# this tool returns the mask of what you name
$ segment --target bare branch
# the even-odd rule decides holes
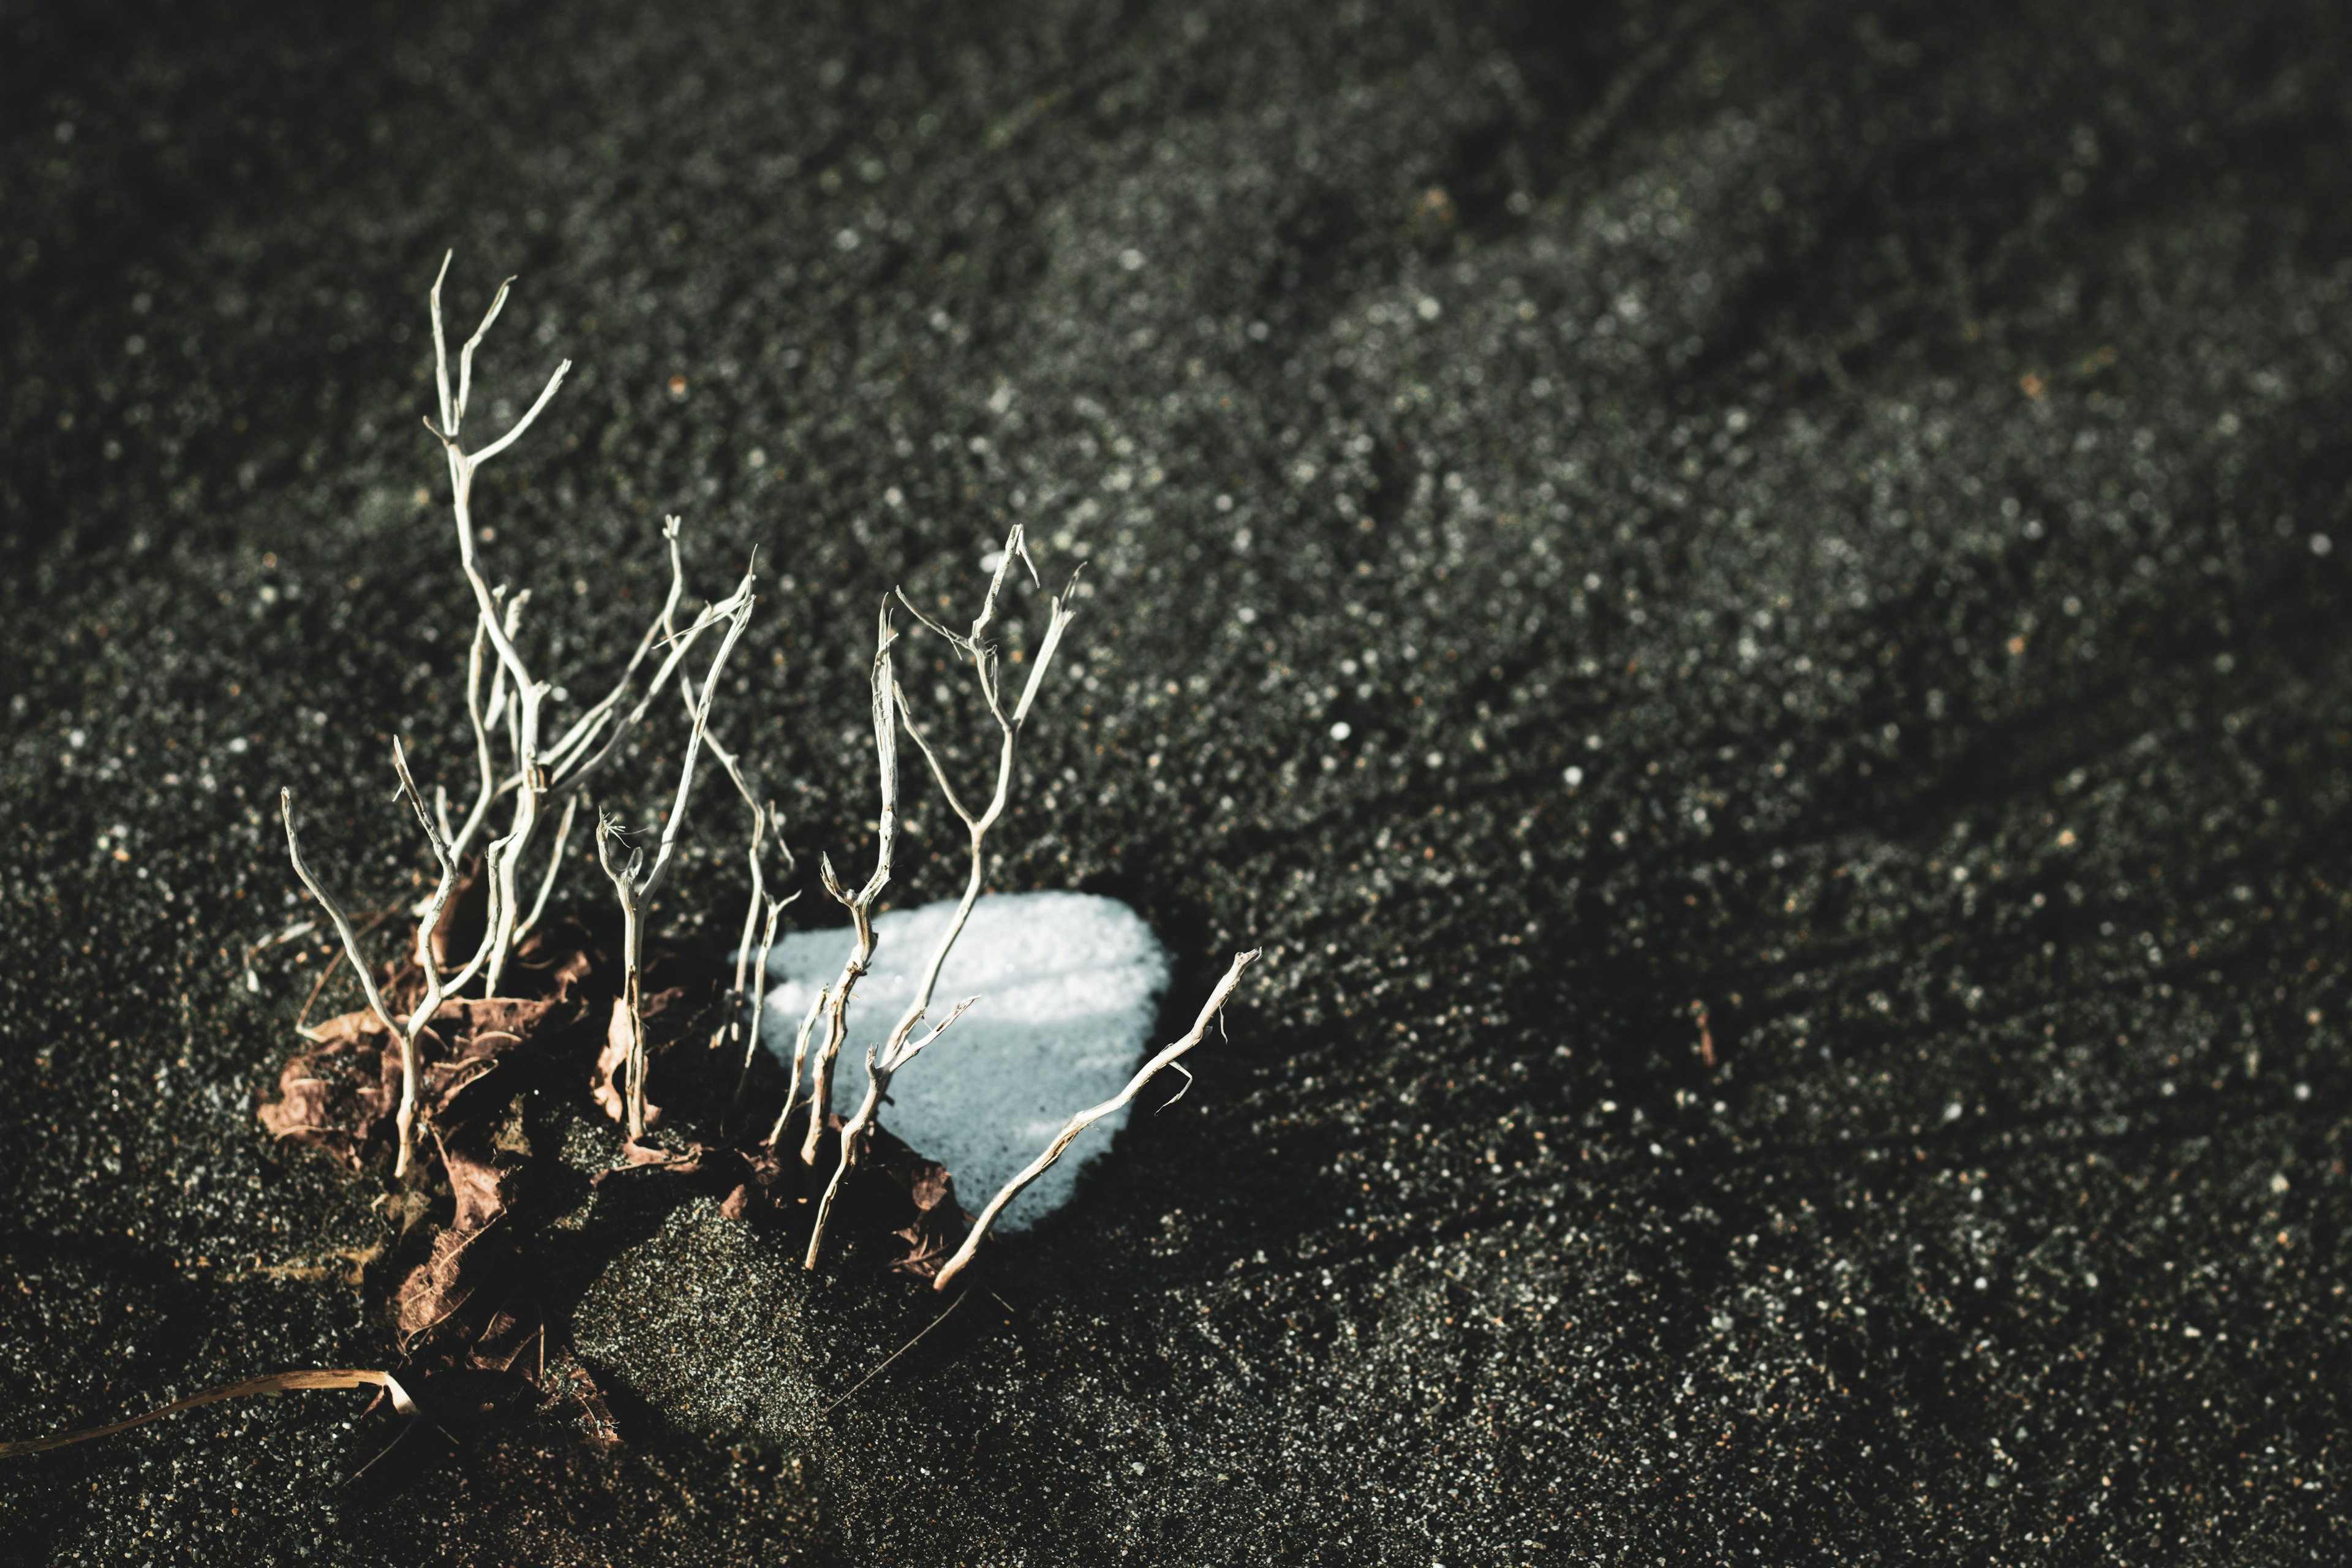
[[[980,613],[973,622],[969,636],[969,642],[976,647],[983,642],[987,627],[993,623],[998,601],[1006,580],[1016,559],[1028,567],[1034,579],[1036,574],[1026,552],[1024,531],[1022,524],[1014,523],[1008,534],[1006,542],[984,598]]]
[[[455,422],[441,302],[441,290],[454,257],[454,249],[447,251],[428,296],[436,354],[436,380],[441,426],[436,430],[428,419],[427,426],[446,444],[454,438]]]
[[[454,414],[446,425],[448,435],[454,439],[459,436],[469,398],[474,353],[503,307],[515,279],[510,276],[501,282],[480,324],[461,349],[458,387]]]
[[[740,1041],[743,1030],[747,973],[751,961],[751,936],[765,899],[765,879],[760,852],[769,821],[767,814],[754,806],[748,854],[752,886],[737,946],[736,965],[726,1019],[714,1033],[709,1045],[712,1050]]]
[[[894,688],[905,727],[929,765],[934,778],[953,812],[969,828],[973,821],[972,815],[961,803],[928,739],[910,715],[902,689],[898,690],[894,682]]]
[[[337,931],[351,965],[358,977],[367,1002],[388,1033],[397,1038],[403,1035],[379,989],[373,973],[359,946],[358,937],[342,906],[328,892],[310,869],[301,853],[292,815],[290,789],[281,787],[281,815],[285,828],[290,862],[298,876],[326,911]],[[404,1137],[394,1173],[404,1175],[413,1146],[413,1138]],[[404,1073],[404,1103],[409,1103],[413,1093],[413,1076]]]
[[[500,454],[516,441],[532,424],[552,397],[572,367],[572,362],[568,359],[560,363],[538,397],[524,415],[505,435],[469,457],[468,465],[477,468]]]
[[[574,795],[567,798],[545,873],[530,912],[516,928],[512,940],[518,951],[541,918],[562,868],[563,852],[581,796]]]
[[[768,899],[756,967],[756,976],[749,1029],[737,1084],[730,1103],[730,1116],[740,1110],[754,1056],[761,1044],[768,992],[769,965],[775,942],[781,911],[798,895],[794,894],[782,899]],[[804,1053],[808,1036],[814,1026],[817,1009],[814,1005],[801,1032],[801,1050]],[[793,1081],[787,1093],[786,1114],[797,1094],[801,1059],[796,1055]],[[743,988],[739,979],[738,992]]]
[[[885,1064],[877,1048],[869,1047],[865,1058],[869,1086],[860,1106],[841,1130],[842,1154],[819,1204],[803,1267],[816,1268],[834,1205],[849,1173],[859,1163],[849,1152],[863,1148],[875,1124],[895,1072],[957,1021],[979,998],[975,996],[963,999],[951,1009],[950,1016],[919,1041],[899,1045],[895,1058]]]
[[[924,1048],[940,1037],[951,1025],[982,998],[978,994],[962,999],[954,1005],[949,1016],[922,1037],[902,1045],[892,1067],[894,1072],[908,1064]]]
[[[561,794],[577,790],[619,747],[643,718],[700,635],[728,616],[739,606],[733,596],[706,607],[688,627],[668,641],[668,652],[641,698],[626,716],[604,733],[593,754],[580,755],[596,737],[593,731],[571,747],[562,759],[547,758],[549,767],[557,774],[548,785],[548,794]]]
[[[457,862],[427,810],[410,771],[404,751],[396,736],[393,742],[394,763],[401,787],[415,810],[436,861],[441,875],[415,933],[415,957],[425,982],[424,994],[411,1011],[401,1035],[403,1092],[397,1115],[400,1152],[395,1167],[395,1177],[404,1173],[415,1145],[415,1129],[418,1092],[423,1077],[419,1038],[443,1001],[444,988],[432,939],[459,875]]]
[[[1260,949],[1237,953],[1186,1036],[1162,1048],[1134,1075],[1118,1097],[1076,1114],[1041,1155],[1011,1180],[990,1202],[956,1253],[933,1279],[933,1289],[941,1290],[968,1265],[1001,1213],[1022,1191],[1053,1164],[1081,1132],[1100,1119],[1129,1104],[1151,1079],[1201,1042],[1209,1027],[1229,1000],[1246,967],[1260,956]]]
[[[730,603],[734,605],[720,646],[709,667],[694,712],[694,722],[673,804],[655,859],[645,879],[642,890],[647,898],[656,889],[669,868],[683,831],[698,752],[707,742],[709,719],[720,670],[749,622],[753,605],[751,574],[748,572]]]
[[[1033,661],[1030,674],[1012,720],[1016,728],[1023,724],[1041,688],[1045,675],[1067,626],[1076,617],[1075,610],[1067,607],[1077,578],[1075,573],[1063,594],[1053,599],[1047,627]]]
[[[679,540],[682,520],[673,514],[665,518],[663,530],[671,568],[670,584],[660,612],[647,626],[613,689],[601,700],[583,712],[549,749],[545,762],[551,771],[559,772],[591,743],[604,721],[624,700],[637,671],[657,639],[673,637],[673,616],[684,593],[684,572]]]
[[[379,991],[372,971],[359,949],[356,934],[341,904],[324,889],[303,858],[293,823],[290,788],[281,788],[281,815],[286,826],[290,863],[300,879],[325,910],[341,939],[347,955],[360,979],[367,1002],[389,1031],[398,1033],[389,1009]]]
[[[766,1142],[772,1148],[780,1141],[790,1115],[798,1101],[801,1082],[814,1030],[830,998],[830,986],[821,986],[803,1018],[797,1034],[790,1083],[786,1099]]]
[[[986,837],[1005,809],[1013,776],[1019,721],[1004,714],[999,690],[999,655],[985,640],[1003,584],[1015,558],[1031,567],[1021,528],[1015,524],[969,638],[942,634],[974,663],[978,682],[1001,736],[995,788],[987,808],[974,816],[957,795],[927,737],[901,708],[902,721],[926,758],[949,803],[968,829],[970,859],[966,886],[956,910],[929,953],[911,1001],[881,1047],[868,1057],[869,1090],[857,1111],[841,1128],[839,1162],[816,1215],[805,1266],[816,1267],[834,1199],[849,1171],[861,1163],[874,1121],[894,1077],[939,1031],[917,1043],[912,1037],[929,1009],[946,958],[961,936],[984,885]],[[1047,655],[1069,617],[1056,599],[1045,644]],[[821,1098],[812,1114],[804,1157],[813,1164],[815,1138],[824,1103]],[[838,1017],[828,1039],[828,1057],[820,1058],[820,1075],[846,1032]],[[853,907],[862,933],[866,927],[864,912]],[[900,699],[895,679],[887,689],[890,699]],[[912,609],[912,602],[901,591],[898,596]],[[877,717],[883,693],[877,689]]]
[[[961,650],[966,647],[966,640],[962,636],[949,629],[925,613],[907,594],[902,585],[893,589],[894,594],[910,613],[926,627]]]
[[[640,1138],[644,1131],[644,1094],[640,1079],[644,1059],[644,1035],[638,954],[641,944],[642,903],[638,879],[643,861],[643,852],[633,848],[625,868],[614,867],[611,846],[625,842],[617,818],[600,813],[597,834],[598,862],[613,884],[623,910],[625,979],[623,1002],[629,1035],[624,1067],[624,1090],[630,1138]]]
[[[829,994],[826,1039],[812,1068],[811,1111],[800,1154],[803,1163],[814,1167],[831,1104],[833,1079],[839,1052],[846,1037],[846,1012],[856,984],[870,965],[876,941],[871,920],[872,906],[889,882],[898,828],[898,769],[896,732],[898,721],[891,656],[898,636],[891,623],[888,596],[884,596],[877,612],[877,647],[870,679],[880,802],[876,868],[856,895],[845,893],[827,857],[821,858],[821,877],[827,892],[850,911],[855,933],[852,951]],[[780,1118],[770,1142],[782,1135],[784,1121]]]
[[[646,1126],[646,1080],[649,1065],[641,1012],[642,916],[673,862],[686,820],[697,762],[707,733],[709,717],[722,667],[751,618],[752,577],[749,572],[729,603],[732,607],[727,631],[709,667],[694,712],[694,721],[668,818],[650,866],[644,866],[642,852],[634,852],[625,873],[616,872],[610,860],[609,843],[619,835],[618,826],[608,817],[600,821],[599,857],[620,898],[625,914],[624,946],[625,984],[629,1013],[629,1041],[626,1098],[628,1131],[632,1139],[643,1136]]]
[[[478,617],[468,656],[467,707],[469,722],[474,735],[478,776],[478,797],[466,820],[456,833],[449,835],[453,856],[462,858],[487,816],[498,791],[488,730],[488,714],[504,712],[509,706],[506,693],[507,668],[501,660],[493,670],[487,703],[483,698],[481,679],[488,632]],[[506,609],[506,631],[510,641],[519,626],[521,602],[520,597]]]

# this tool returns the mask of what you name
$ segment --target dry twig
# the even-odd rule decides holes
[[[1053,1164],[1087,1126],[1129,1103],[1159,1071],[1178,1062],[1178,1058],[1200,1043],[1211,1024],[1229,1000],[1245,968],[1260,955],[1261,949],[1238,953],[1200,1013],[1192,1028],[1182,1037],[1164,1047],[1139,1069],[1118,1096],[1075,1115],[1040,1156],[1007,1183],[982,1212],[958,1250],[933,1278],[933,1289],[941,1290],[971,1262],[996,1218],[1021,1192]]]
[[[41,1438],[0,1442],[0,1458],[43,1451],[110,1436],[182,1411],[233,1398],[274,1395],[295,1390],[330,1390],[375,1386],[384,1391],[397,1412],[414,1421],[418,1410],[395,1377],[385,1371],[324,1369],[279,1373],[211,1389],[175,1401],[142,1415],[100,1426]]]
[[[840,1158],[818,1208],[804,1263],[816,1268],[834,1204],[848,1172],[861,1164],[868,1138],[893,1077],[978,998],[961,1002],[944,1023],[919,1040],[914,1037],[931,1004],[940,973],[983,888],[985,839],[1006,808],[1013,775],[1018,738],[1065,629],[1075,615],[1067,590],[1052,600],[1048,622],[1019,700],[1009,713],[1003,703],[1001,652],[987,639],[1003,587],[1016,560],[1037,580],[1020,524],[1012,529],[981,609],[967,636],[953,633],[931,620],[900,589],[897,595],[908,611],[972,663],[986,706],[1001,734],[994,792],[986,806],[976,813],[964,805],[893,679],[889,695],[951,809],[965,826],[969,837],[970,862],[966,886],[957,909],[926,962],[913,998],[882,1046],[867,1052],[867,1089],[858,1108],[840,1131]],[[813,1132],[822,1108],[811,1115]]]
[[[694,721],[669,815],[651,865],[646,868],[642,851],[633,850],[625,868],[614,868],[610,847],[622,839],[618,822],[608,816],[600,819],[598,840],[599,860],[614,887],[624,912],[624,971],[625,1002],[629,1031],[625,1091],[628,1134],[640,1139],[646,1131],[646,1079],[648,1064],[643,1024],[641,982],[643,927],[651,899],[672,866],[686,818],[698,754],[706,741],[709,717],[721,668],[747,624],[752,605],[752,574],[748,570],[735,595],[726,601],[728,629],[709,666],[694,709]]]
[[[846,1011],[857,980],[866,973],[876,946],[871,916],[873,905],[889,882],[898,823],[896,683],[892,674],[891,651],[897,640],[886,596],[877,614],[877,645],[871,669],[872,719],[877,744],[880,802],[876,870],[855,895],[845,889],[826,856],[820,858],[820,877],[826,892],[850,912],[855,934],[852,951],[835,984],[821,994],[826,1011],[827,1037],[814,1063],[808,1125],[800,1153],[803,1163],[814,1167],[831,1104],[833,1072],[846,1033]],[[781,1139],[798,1089],[797,1065],[793,1089],[765,1142],[772,1147]]]
[[[396,1038],[404,1037],[378,986],[373,970],[360,948],[358,937],[342,906],[324,889],[303,858],[293,821],[290,789],[281,788],[281,815],[286,832],[289,859],[298,875],[328,914],[339,934],[351,966],[358,976],[367,1002],[388,1033]],[[404,1175],[414,1153],[414,1119],[417,1077],[409,1053],[404,1051],[403,1092],[400,1117],[401,1141],[395,1165],[394,1177]]]
[[[419,1051],[421,1035],[444,998],[444,985],[432,938],[459,876],[457,862],[418,790],[397,737],[393,742],[394,764],[403,792],[414,808],[436,860],[440,873],[436,889],[418,924],[415,938],[415,957],[425,981],[424,994],[409,1013],[405,1026],[400,1033],[404,1090],[396,1117],[400,1149],[394,1174],[403,1174],[414,1154],[417,1093],[424,1074]]]

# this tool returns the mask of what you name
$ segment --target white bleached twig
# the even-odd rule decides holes
[[[698,759],[706,739],[709,711],[723,665],[748,623],[752,605],[752,575],[749,571],[728,604],[728,629],[708,669],[694,711],[694,721],[667,821],[649,867],[641,851],[633,851],[626,868],[615,868],[609,850],[620,838],[619,824],[609,816],[599,819],[598,859],[614,887],[624,912],[624,965],[625,1004],[629,1033],[625,1089],[628,1133],[635,1140],[646,1131],[646,1080],[648,1064],[643,1023],[641,977],[644,920],[653,895],[671,868],[685,823]]]
[[[740,1108],[755,1052],[760,1045],[767,998],[767,979],[781,912],[798,893],[784,898],[765,900],[765,919],[757,957],[749,1027],[737,1083],[730,1106],[730,1120]],[[814,1005],[801,1035],[801,1048],[804,1052],[807,1036],[814,1026],[815,1009]],[[788,1090],[786,1108],[788,1114],[792,1098],[797,1094],[800,1062],[796,1058],[793,1083]],[[744,989],[739,973],[738,991]]]
[[[928,957],[912,999],[881,1047],[867,1054],[868,1088],[859,1106],[841,1130],[839,1160],[817,1210],[804,1266],[815,1268],[834,1205],[848,1173],[862,1163],[867,1141],[894,1077],[940,1030],[916,1044],[914,1037],[930,1005],[941,968],[962,931],[984,885],[985,840],[1008,805],[1019,734],[1063,632],[1073,616],[1067,591],[1052,600],[1047,626],[1018,706],[1008,714],[1002,700],[1002,654],[988,639],[1001,594],[1016,560],[1037,577],[1018,523],[1010,531],[979,614],[966,635],[953,633],[927,616],[900,588],[896,595],[911,614],[972,663],[987,708],[1000,732],[999,758],[993,792],[988,805],[976,814],[964,805],[894,680],[889,692],[908,732],[921,752],[948,804],[968,831],[970,861],[966,885],[956,910]],[[812,1135],[818,1117],[812,1112]]]
[[[401,1036],[403,1092],[397,1118],[400,1150],[395,1165],[395,1176],[404,1174],[415,1151],[417,1096],[423,1075],[419,1047],[421,1035],[440,1005],[446,993],[432,938],[458,878],[458,868],[449,845],[439,832],[411,773],[398,738],[393,741],[393,758],[401,788],[414,808],[437,863],[439,880],[415,931],[415,957],[425,982],[424,993],[409,1015]]]
[[[1247,966],[1260,956],[1261,949],[1238,952],[1186,1035],[1164,1047],[1134,1074],[1118,1096],[1074,1115],[1045,1150],[1001,1190],[981,1214],[963,1243],[932,1280],[934,1289],[942,1289],[969,1264],[1001,1213],[1021,1192],[1052,1165],[1080,1133],[1098,1120],[1131,1103],[1150,1079],[1202,1041],[1210,1026],[1229,1000]]]
[[[877,613],[877,649],[871,668],[872,720],[877,745],[879,805],[876,869],[855,895],[844,889],[827,856],[820,857],[820,879],[827,893],[850,913],[855,935],[852,949],[835,984],[825,990],[827,1037],[814,1060],[808,1124],[800,1152],[803,1163],[814,1167],[831,1106],[834,1068],[846,1035],[846,1012],[857,981],[868,971],[876,943],[871,917],[873,905],[890,880],[898,822],[898,714],[891,651],[897,640],[886,595]],[[766,1141],[772,1148],[782,1137],[792,1105],[791,1097]]]

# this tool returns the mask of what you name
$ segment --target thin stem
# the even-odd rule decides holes
[[[486,818],[498,792],[489,734],[488,715],[503,711],[509,704],[506,693],[507,668],[501,660],[493,670],[487,703],[482,697],[482,676],[488,633],[478,617],[468,657],[467,710],[475,742],[478,781],[477,799],[462,826],[449,837],[453,856],[462,858]],[[509,605],[507,615],[509,639],[519,623],[520,600]]]
[[[598,856],[621,900],[625,915],[624,965],[629,1034],[625,1092],[627,1126],[632,1139],[642,1137],[646,1126],[646,1084],[650,1067],[642,1016],[640,982],[644,913],[674,861],[687,816],[697,762],[707,735],[709,713],[723,665],[748,623],[752,605],[752,577],[749,571],[728,604],[733,606],[724,637],[709,668],[694,711],[694,721],[668,818],[650,866],[645,866],[642,852],[634,852],[625,871],[614,869],[608,847],[620,836],[617,824],[608,817],[600,820]]]
[[[460,372],[456,405],[447,427],[449,435],[454,438],[459,434],[470,395],[473,355],[503,307],[515,279],[510,276],[501,282],[480,324],[464,345],[460,356]]]
[[[445,991],[432,937],[458,878],[458,868],[447,843],[437,829],[413,777],[402,747],[396,736],[393,742],[394,764],[403,791],[415,810],[441,872],[436,888],[416,929],[415,957],[425,982],[425,993],[410,1013],[402,1037],[403,1093],[397,1118],[400,1149],[394,1176],[404,1175],[414,1151],[418,1088],[424,1076],[419,1046],[422,1033],[441,1005]]]
[[[278,1373],[208,1389],[138,1415],[100,1426],[41,1438],[0,1442],[0,1458],[42,1451],[114,1435],[170,1415],[229,1399],[257,1396],[276,1396],[293,1390],[335,1390],[373,1386],[386,1391],[396,1411],[414,1419],[416,1408],[393,1374],[380,1370],[317,1369]]]
[[[688,627],[671,639],[668,652],[644,694],[625,717],[604,734],[593,753],[583,754],[594,734],[572,746],[561,762],[550,761],[545,763],[552,776],[549,793],[566,793],[578,789],[598,767],[614,752],[645,715],[700,635],[739,607],[732,597],[706,607]]]
[[[566,799],[548,865],[530,914],[517,926],[513,940],[518,952],[541,918],[562,868],[563,853],[580,798],[576,794]]]
[[[286,832],[289,859],[299,877],[325,910],[337,931],[351,965],[359,979],[367,1002],[390,1036],[400,1039],[403,1035],[379,989],[373,974],[360,948],[358,938],[342,906],[330,894],[310,869],[301,852],[292,814],[290,789],[281,787],[281,815]],[[396,1162],[395,1175],[404,1174],[413,1146],[407,1125],[404,1125],[404,1141]],[[414,1105],[415,1075],[407,1069],[407,1058],[404,1052],[404,1107]]]
[[[1129,1104],[1151,1079],[1201,1042],[1212,1023],[1229,1000],[1246,967],[1260,955],[1260,949],[1237,953],[1186,1036],[1162,1048],[1133,1076],[1118,1096],[1074,1115],[1042,1154],[1012,1179],[989,1203],[955,1254],[932,1279],[934,1289],[943,1289],[969,1264],[1003,1209],[1061,1156],[1073,1141],[1095,1121]]]
[[[637,1076],[643,1055],[643,1028],[638,969],[641,900],[638,889],[638,875],[643,863],[643,851],[632,849],[626,867],[615,868],[612,856],[612,846],[625,842],[617,818],[600,814],[597,835],[598,862],[614,886],[624,914],[624,1009],[629,1033],[624,1068],[624,1092],[630,1138],[643,1135],[644,1100]]]
[[[821,858],[821,879],[827,892],[851,914],[855,934],[853,948],[835,984],[829,989],[826,1039],[812,1068],[811,1111],[800,1154],[804,1165],[814,1166],[825,1120],[831,1110],[833,1079],[838,1055],[846,1037],[846,1011],[858,979],[868,971],[876,943],[871,908],[890,880],[898,822],[898,714],[891,651],[897,639],[886,595],[877,611],[877,650],[871,669],[872,719],[877,748],[879,806],[876,868],[866,883],[854,896],[842,888],[827,858]],[[771,1141],[782,1131],[781,1118]]]
[[[766,1005],[769,965],[776,938],[780,914],[792,898],[768,900],[757,964],[754,1000],[751,1014],[749,1031],[737,1085],[730,1106],[730,1116],[740,1109],[754,1054],[760,1046]],[[787,1114],[798,1087],[798,1063],[796,1059],[794,1080],[786,1100]],[[814,1008],[810,1023],[804,1026],[801,1043],[804,1049],[808,1027],[813,1027]]]
[[[868,1081],[866,1092],[850,1121],[844,1124],[841,1136],[842,1157],[837,1163],[820,1202],[804,1261],[805,1268],[815,1269],[835,1203],[850,1172],[863,1162],[851,1158],[852,1150],[862,1150],[877,1118],[879,1105],[887,1095],[892,1075],[942,1034],[980,999],[975,995],[958,1002],[948,1016],[923,1037],[903,1045],[894,1064],[887,1068],[881,1062],[878,1048],[869,1047],[865,1058]]]
[[[928,957],[912,999],[878,1051],[868,1052],[868,1089],[858,1109],[841,1129],[839,1159],[816,1217],[807,1255],[807,1268],[815,1268],[834,1201],[848,1172],[862,1163],[875,1120],[895,1077],[940,1029],[918,1042],[913,1038],[930,1005],[943,965],[961,934],[984,885],[986,837],[1005,811],[1013,777],[1018,735],[1046,665],[1072,614],[1062,596],[1053,600],[1047,632],[1018,711],[1008,717],[1000,700],[1001,655],[986,639],[1005,579],[1016,559],[1035,574],[1017,523],[1008,535],[1003,557],[969,636],[958,636],[921,615],[901,588],[897,596],[920,620],[972,660],[987,707],[1000,731],[1000,752],[994,789],[988,805],[975,816],[958,796],[937,754],[903,704],[903,694],[892,684],[907,730],[925,757],[949,804],[968,829],[970,862],[966,884],[956,910]],[[813,1111],[810,1138],[813,1144],[817,1121]]]
[[[743,1028],[747,979],[751,959],[751,940],[765,897],[765,879],[759,854],[768,821],[764,814],[755,809],[752,815],[752,826],[747,856],[751,878],[751,889],[739,938],[734,974],[726,1017],[709,1043],[713,1050],[736,1043]]]
[[[545,764],[553,772],[560,772],[593,742],[603,724],[625,696],[636,672],[657,639],[672,637],[673,616],[684,592],[683,563],[679,542],[681,519],[672,514],[664,519],[664,531],[671,568],[671,579],[664,605],[641,638],[612,691],[581,715],[549,750]]]
[[[452,508],[462,566],[475,598],[479,623],[487,631],[515,689],[509,731],[520,784],[515,819],[499,853],[489,858],[492,918],[488,925],[486,993],[496,994],[511,945],[518,905],[515,888],[516,868],[532,840],[547,781],[539,755],[541,705],[548,686],[532,679],[513,638],[501,620],[475,552],[476,531],[470,518],[471,488],[476,472],[522,436],[548,405],[572,367],[569,359],[561,363],[527,412],[498,440],[470,455],[459,445],[459,433],[470,388],[472,354],[502,307],[509,287],[503,283],[479,327],[462,350],[457,395],[450,397],[447,345],[439,294],[449,266],[446,258],[429,295],[442,424],[434,433],[443,442],[452,485]]]
[[[764,1144],[772,1148],[781,1140],[788,1119],[798,1101],[801,1081],[813,1033],[829,998],[830,987],[821,986],[803,1018],[797,1033],[790,1082],[786,1100]]]

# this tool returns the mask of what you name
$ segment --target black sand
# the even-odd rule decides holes
[[[798,851],[864,863],[863,654],[883,588],[968,598],[1010,520],[1093,586],[1036,730],[999,887],[1081,887],[1129,899],[1181,955],[1172,1027],[1241,944],[1268,955],[1182,1103],[1136,1121],[1063,1215],[990,1255],[985,1296],[830,1411],[937,1301],[810,1283],[698,1205],[645,1216],[582,1310],[626,1446],[600,1456],[559,1408],[357,1470],[395,1430],[349,1393],[215,1406],[101,1443],[0,1463],[1,1555],[56,1563],[2336,1563],[2352,1553],[2345,1521],[2352,763],[2352,163],[2339,6],[2016,5],[1076,7],[443,6],[26,8],[0,24],[5,896],[0,898],[0,1405],[9,1437],[100,1421],[280,1367],[386,1364],[387,1333],[348,1278],[376,1188],[257,1125],[320,950],[244,951],[304,912],[275,827],[277,788],[297,790],[315,858],[375,908],[425,862],[388,795],[395,729],[431,776],[462,777],[464,600],[433,446],[423,290],[449,247],[457,318],[523,275],[482,362],[494,419],[569,354],[573,379],[478,498],[485,552],[587,689],[659,594],[658,518],[683,512],[698,587],[717,594],[756,545],[767,595],[718,721],[776,780]],[[741,909],[735,821],[715,806],[663,913],[675,934],[725,942]],[[653,814],[666,731],[625,770],[639,818]],[[950,887],[945,859],[900,883],[908,903]]]

